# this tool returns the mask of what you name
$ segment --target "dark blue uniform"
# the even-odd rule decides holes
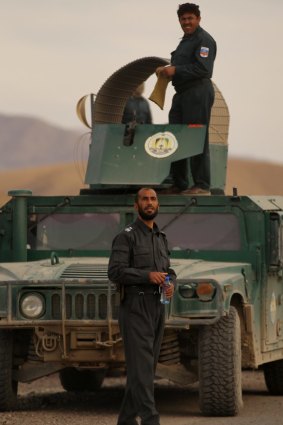
[[[175,273],[170,267],[167,243],[164,233],[160,232],[156,224],[152,230],[138,219],[114,238],[111,256],[109,261],[108,274],[110,280],[120,285],[124,291],[124,296],[120,306],[119,324],[124,344],[127,369],[127,384],[118,420],[118,425],[137,425],[136,417],[140,415],[142,425],[159,425],[159,415],[155,407],[154,392],[154,377],[164,330],[164,306],[160,301],[159,286],[149,281],[149,272],[154,271],[165,272],[169,274],[174,283],[176,279]]]
[[[199,26],[194,33],[184,35],[176,50],[171,55],[171,64],[176,67],[176,71],[173,77],[172,82],[176,92],[173,98],[172,105],[169,115],[169,123],[174,124],[202,124],[207,126],[207,131],[203,153],[191,158],[191,170],[195,185],[203,189],[210,189],[210,164],[209,151],[208,128],[210,120],[211,110],[214,100],[214,91],[211,79],[213,72],[213,67],[217,49],[215,40],[204,30]],[[187,160],[181,160],[172,164],[171,172],[175,185],[184,191],[188,186],[188,175]]]
[[[140,124],[152,124],[152,118],[151,111],[149,105],[147,101],[144,97],[140,96],[131,96],[128,100],[125,106],[122,119],[122,123],[126,124],[132,121],[135,121]]]

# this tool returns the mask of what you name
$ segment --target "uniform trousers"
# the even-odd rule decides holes
[[[164,330],[165,314],[164,306],[160,301],[160,294],[146,293],[127,294],[126,292],[125,297],[120,306],[119,323],[124,345],[127,373],[127,380],[124,397],[122,403],[118,419],[118,425],[137,425],[136,417],[140,416],[142,425],[159,425],[159,415],[155,406],[154,391],[154,379]]]
[[[191,157],[190,162],[191,173],[194,181],[194,185],[203,189],[210,189],[210,166],[209,143],[209,132],[208,132],[211,113],[211,109],[213,105],[215,95],[213,85],[210,79],[203,79],[194,81],[191,87],[180,93],[176,93],[173,98],[171,108],[169,114],[169,124],[200,124],[208,126],[207,127],[203,152],[204,153]],[[172,163],[170,174],[171,174],[175,185],[183,191],[189,186],[188,173],[188,159],[183,159]]]

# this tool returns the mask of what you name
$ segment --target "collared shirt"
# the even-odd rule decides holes
[[[172,83],[178,93],[190,87],[195,81],[203,79],[208,79],[212,78],[214,61],[216,56],[217,46],[215,41],[209,33],[199,26],[192,34],[185,34],[181,40],[175,51],[171,53],[171,64],[177,68],[174,77],[173,75]]]
[[[128,226],[114,238],[112,245],[112,250],[109,262],[108,271],[108,277],[113,282],[124,285],[135,285],[150,284],[149,277],[149,272],[156,271],[168,273],[174,282],[176,278],[175,272],[170,267],[169,253],[165,234],[161,232],[155,223],[152,230],[138,218],[134,223]]]
[[[125,106],[122,119],[122,123],[126,124],[132,121],[135,121],[140,124],[152,124],[152,117],[151,112],[148,101],[144,97],[140,96],[131,96],[128,100]]]

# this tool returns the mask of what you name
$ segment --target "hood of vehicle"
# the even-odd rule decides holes
[[[108,280],[107,274],[108,262],[108,258],[66,258],[60,259],[58,263],[52,265],[50,259],[31,262],[17,263],[2,263],[0,266],[0,281],[8,281],[10,280],[15,281],[31,280],[78,279]]]
[[[175,259],[171,261],[171,266],[175,271],[177,275],[178,280],[197,278],[212,278],[218,279],[221,275],[223,278],[227,275],[237,274],[243,270],[247,273],[251,267],[249,263],[220,262],[207,261],[199,259],[189,260],[185,259],[175,260]]]
[[[2,263],[0,266],[0,281],[10,281],[34,280],[79,279],[85,279],[102,280],[107,281],[108,258],[104,257],[96,258],[79,258],[66,258],[60,259],[58,263],[52,265],[50,259],[31,262],[11,263]],[[171,261],[171,266],[175,271],[177,275],[177,279],[180,280],[191,278],[216,278],[220,275],[239,273],[242,269],[247,270],[251,265],[244,263],[214,262],[196,259],[192,260],[175,259]]]

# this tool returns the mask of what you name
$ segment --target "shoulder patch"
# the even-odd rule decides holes
[[[130,226],[129,226],[124,229],[126,232],[130,232],[134,229]]]
[[[200,56],[204,58],[207,58],[209,54],[209,48],[207,47],[203,47],[203,45],[200,49]]]

